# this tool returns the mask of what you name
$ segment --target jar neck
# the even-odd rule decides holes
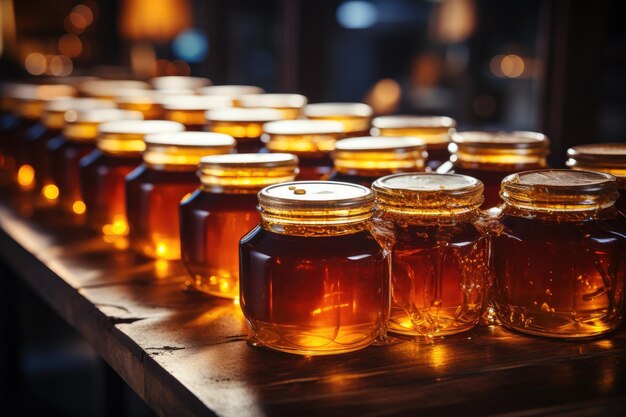
[[[208,126],[210,131],[214,132],[227,134],[237,139],[258,139],[262,136],[263,132],[262,126],[264,122],[238,122],[216,121],[209,121]]]
[[[318,223],[301,222],[284,219],[278,219],[274,217],[265,215],[261,210],[261,226],[270,232],[285,235],[309,237],[323,237],[347,235],[357,233],[368,229],[369,219],[351,222],[341,223],[326,223],[322,222]]]
[[[445,148],[449,144],[451,140],[449,127],[425,128],[419,128],[379,128],[380,136],[388,136],[393,137],[404,136],[417,137],[423,140],[430,149],[431,146]]]
[[[496,158],[492,161],[482,160],[472,160],[474,161],[463,160],[453,156],[451,159],[454,167],[460,169],[485,171],[508,172],[524,171],[529,170],[540,169],[548,167],[546,157],[528,158],[512,163],[497,162]]]
[[[340,115],[335,116],[308,116],[309,119],[316,120],[320,120],[335,121],[341,123],[343,127],[345,133],[360,132],[365,132],[369,130],[370,126],[371,118],[369,117],[356,116]]]
[[[403,152],[398,150],[389,152],[380,151],[362,152],[336,151],[334,158],[334,170],[343,174],[369,177],[378,176],[382,176],[397,172],[423,171],[425,162],[421,151],[407,151]]]
[[[376,217],[395,221],[400,223],[415,224],[451,224],[474,221],[480,216],[479,204],[468,205],[466,206],[442,205],[438,207],[412,207],[401,204],[387,204],[379,200]]]
[[[103,153],[120,156],[129,157],[134,157],[141,156],[141,154],[145,149],[144,135],[138,134],[102,134],[97,140],[97,146]]]
[[[165,119],[178,122],[186,126],[202,126],[206,123],[205,114],[205,110],[167,110]]]
[[[506,202],[501,207],[502,215],[547,221],[560,222],[578,222],[611,218],[617,216],[619,213],[612,203],[606,207],[596,207],[583,210],[565,210],[561,209],[551,210],[539,210],[526,207],[522,207]]]

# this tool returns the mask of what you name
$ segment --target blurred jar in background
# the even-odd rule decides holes
[[[308,100],[305,96],[298,94],[253,94],[251,95],[243,95],[238,98],[238,106],[245,108],[270,108],[282,111],[284,119],[297,119],[301,116],[302,108],[306,105]]]
[[[210,85],[212,81],[207,78],[202,77],[184,76],[163,76],[150,79],[150,83],[155,90],[176,91],[193,91]]]
[[[204,87],[195,90],[198,95],[214,96],[212,95],[231,97],[234,106],[238,106],[240,98],[244,95],[259,94],[265,93],[265,90],[257,86],[245,85],[214,85],[210,86]]]
[[[142,81],[128,80],[111,80],[97,79],[95,80],[90,80],[80,83],[79,90],[82,96],[98,98],[114,99],[115,97],[122,96],[128,91],[133,90],[149,90],[151,86],[147,83]]]
[[[342,123],[344,127],[344,131],[348,137],[369,136],[370,124],[373,112],[372,108],[368,105],[363,103],[316,103],[305,106],[303,112],[305,117],[314,120],[323,120],[336,121]]]
[[[165,117],[165,112],[162,105],[163,100],[166,94],[157,91],[145,90],[140,89],[138,90],[126,90],[121,95],[117,96],[113,99],[119,108],[123,110],[137,111],[142,113],[144,120],[161,120]]]
[[[165,112],[165,119],[175,121],[184,124],[187,130],[194,131],[203,131],[207,122],[205,116],[206,112],[213,109],[230,108],[233,106],[233,100],[225,96],[198,96],[188,95],[184,96],[174,95],[172,96],[167,96],[162,99],[162,105]]]

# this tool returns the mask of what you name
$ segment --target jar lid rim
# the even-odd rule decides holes
[[[417,115],[402,114],[398,115],[388,115],[375,117],[372,121],[372,126],[376,128],[386,129],[387,128],[394,128],[398,129],[403,128],[436,128],[440,127],[449,128],[455,128],[457,124],[456,120],[447,116],[437,116]]]
[[[343,139],[336,142],[335,147],[335,151],[360,152],[383,151],[404,150],[426,150],[426,142],[417,137],[399,136],[397,137],[367,136],[358,137]]]

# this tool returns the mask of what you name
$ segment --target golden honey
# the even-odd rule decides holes
[[[325,120],[336,121],[342,123],[344,127],[344,131],[348,137],[356,137],[369,135],[373,110],[369,105],[362,103],[316,103],[304,106],[303,113],[306,118],[314,120]]]
[[[117,120],[100,124],[96,145],[97,149],[91,152],[80,161],[80,180],[82,196],[87,209],[85,222],[88,227],[95,231],[105,235],[124,236],[128,234],[128,225],[125,206],[125,177],[143,162],[142,153],[145,149],[144,137],[149,134],[168,132],[174,133],[184,131],[184,125],[169,121],[157,121]]]
[[[287,120],[266,123],[263,127],[264,133],[262,139],[270,152],[292,153],[298,156],[300,169],[297,180],[316,180],[327,179],[331,172],[333,164],[330,154],[334,149],[336,141],[343,137],[343,125],[337,122],[316,120]]]
[[[383,250],[368,230],[367,223],[371,216],[374,200],[372,190],[358,185],[321,181],[301,181],[270,186],[263,189],[259,194],[260,225],[256,227],[240,241],[240,304],[251,330],[253,343],[272,349],[302,355],[326,355],[350,352],[368,346],[378,337],[384,337],[384,328],[388,318],[389,300],[389,272],[387,259]]]
[[[214,95],[210,96],[174,95],[162,98],[162,105],[164,109],[166,119],[178,122],[184,124],[187,130],[196,131],[203,131],[206,124],[205,113],[210,110],[215,109],[228,108],[233,106],[233,101],[230,97]]]
[[[146,149],[143,154],[143,163],[126,177],[126,211],[128,219],[130,242],[135,251],[149,258],[172,260],[180,259],[181,253],[180,246],[179,203],[194,192],[198,185],[196,170],[201,156],[230,153],[235,145],[235,140],[228,135],[205,132],[180,132],[148,135],[145,137]]]
[[[618,179],[620,187],[620,196],[614,206],[623,213],[626,213],[626,144],[622,143],[603,143],[601,144],[596,144],[580,145],[571,148],[567,150],[568,159],[565,164],[572,169],[577,170],[587,170],[607,173],[613,175]]]
[[[66,122],[62,134],[50,140],[47,145],[48,158],[50,163],[50,177],[58,192],[58,205],[61,210],[72,215],[78,221],[82,221],[87,208],[81,191],[80,170],[79,162],[85,156],[96,149],[96,140],[98,132],[98,126],[104,122],[116,120],[142,120],[142,113],[115,109],[100,109],[96,110],[79,111],[72,114],[66,114]],[[46,193],[46,188],[41,191]]]
[[[451,140],[451,135],[456,132],[456,121],[449,117],[439,116],[391,115],[375,117],[372,121],[372,134],[375,136],[388,136],[395,137],[404,136],[417,137],[423,140],[427,144],[428,158],[425,164],[428,170],[434,171],[445,162],[449,160],[450,154],[448,150],[448,146]]]
[[[469,131],[467,132],[459,132],[452,135],[453,142],[450,146],[451,156],[450,161],[442,165],[437,171],[441,173],[452,172],[477,178],[483,182],[485,200],[482,207],[486,209],[495,207],[501,203],[499,195],[500,183],[506,176],[519,171],[538,169],[547,167],[546,159],[549,153],[549,139],[542,133],[517,131],[509,132],[493,132]]]
[[[405,173],[387,176],[376,180],[372,187],[376,194],[378,208],[374,218],[376,235],[391,255],[391,288],[392,300],[388,331],[402,335],[435,337],[458,333],[472,328],[478,323],[486,296],[486,289],[488,282],[488,238],[474,225],[479,220],[483,186],[481,182],[471,177],[452,174],[418,173]]]
[[[264,92],[266,91],[259,87],[250,85],[213,85],[196,89],[196,94],[209,96],[213,95],[231,97],[235,106],[239,106],[239,100],[243,95],[260,94],[266,93]]]
[[[293,180],[297,172],[298,157],[290,154],[275,153],[273,154],[234,154],[203,157],[200,161],[198,174],[202,185],[191,196],[180,203],[180,226],[182,261],[192,279],[192,286],[202,292],[221,297],[239,298],[239,240],[260,222],[260,217],[256,209],[257,203],[257,194],[264,186]]]
[[[334,172],[329,179],[333,181],[338,181],[354,183],[369,187],[377,178],[395,173],[403,172],[424,171],[426,152],[426,144],[420,139],[408,137],[360,137],[340,140],[336,143],[336,147],[333,154]]]
[[[618,195],[618,183],[616,178],[608,174],[588,171],[560,170],[536,170],[511,175],[503,180],[501,194],[504,202],[500,219],[500,227],[492,241],[494,279],[491,297],[498,318],[504,326],[528,334],[559,338],[576,338],[600,335],[615,329],[622,319],[626,273],[626,223],[624,217],[613,207]]]
[[[282,111],[284,119],[297,119],[301,116],[302,109],[307,103],[308,99],[304,96],[299,94],[253,94],[249,95],[243,95],[238,98],[238,106],[245,108],[270,108]]]
[[[207,129],[213,132],[228,134],[236,139],[237,143],[236,150],[241,153],[253,153],[257,152],[263,148],[263,142],[260,140],[263,133],[263,125],[268,122],[285,119],[283,114],[280,110],[265,108],[221,108],[207,111],[205,115],[207,122]]]

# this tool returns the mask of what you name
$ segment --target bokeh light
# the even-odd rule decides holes
[[[43,54],[34,52],[29,54],[28,54],[25,60],[25,67],[28,72],[33,75],[40,75],[44,74],[47,68],[47,59]]]
[[[378,21],[378,11],[375,5],[366,1],[346,1],[338,6],[336,13],[336,19],[340,26],[349,29],[364,29],[372,26]]]
[[[66,76],[70,75],[73,71],[73,64],[71,60],[67,56],[61,55],[56,55],[51,58],[49,62],[48,71],[49,74],[55,76]]]
[[[189,29],[180,33],[174,40],[172,46],[173,51],[176,57],[185,61],[192,63],[200,62],[207,57],[209,46],[208,39],[202,31],[198,29]]]
[[[58,47],[60,52],[68,57],[73,58],[78,56],[82,53],[83,47],[82,43],[79,37],[72,33],[67,33],[60,38],[58,43]]]

